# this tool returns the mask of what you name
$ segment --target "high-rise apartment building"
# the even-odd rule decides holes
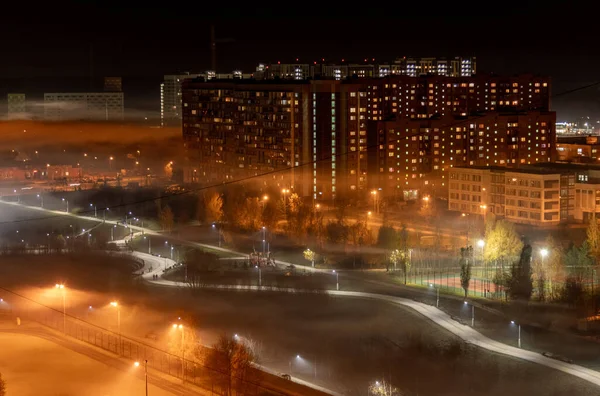
[[[122,78],[120,77],[105,77],[104,80],[104,91],[107,92],[122,92]]]
[[[173,75],[165,75],[160,87],[160,102],[161,126],[180,126],[182,117],[181,99],[182,93],[182,84],[185,79],[191,79],[200,77],[207,80],[214,79],[231,79],[250,78],[251,74],[245,74],[237,70],[229,74],[217,74],[213,71],[209,71],[202,73],[190,74],[189,72]]]
[[[7,96],[7,106],[8,104],[7,112],[7,116],[9,119],[20,118],[24,116],[27,110],[26,105],[26,95],[22,93],[9,93]]]
[[[366,92],[360,92],[360,85],[331,80],[275,81],[234,80],[230,81],[207,81],[199,80],[185,80],[183,88],[183,135],[191,167],[186,170],[185,180],[194,182],[232,180],[289,168],[287,172],[271,174],[267,177],[282,186],[294,188],[297,193],[315,198],[334,198],[339,188],[344,188],[348,178],[344,175],[352,173],[358,181],[359,173],[347,169],[357,167],[355,162],[366,156],[366,121],[365,110],[359,110],[361,100],[366,100]],[[358,146],[359,137],[363,142],[363,146]]]
[[[253,77],[257,79],[292,79],[296,80],[320,78],[341,80],[355,76],[359,78],[370,77],[379,78],[388,76],[399,75],[414,77],[429,75],[436,75],[448,77],[470,77],[476,75],[476,57],[458,57],[449,59],[443,58],[409,58],[403,57],[396,60],[392,63],[376,64],[374,59],[365,59],[363,64],[333,63],[318,62],[308,63],[284,63],[258,64]]]
[[[448,172],[455,166],[500,166],[514,168],[524,165],[555,160],[556,156],[555,141],[555,112],[525,111],[512,113],[489,112],[467,117],[448,116],[429,119],[418,119],[400,118],[390,121],[370,122],[368,135],[369,155],[368,165],[369,184],[370,188],[381,188],[384,195],[411,197],[424,192],[445,192],[448,187]]]
[[[120,121],[124,119],[124,97],[122,92],[98,92],[94,93],[44,93],[44,113],[47,120],[59,121],[68,120]]]
[[[408,191],[420,191],[424,188],[447,187],[447,172],[450,167],[461,165],[491,165],[515,167],[529,163],[552,160],[554,156],[554,132],[555,114],[549,111],[550,84],[547,78],[530,75],[510,77],[484,76],[462,77],[390,75],[380,78],[320,79],[270,78],[265,80],[247,79],[224,80],[199,78],[185,81],[182,90],[183,131],[190,167],[185,179],[192,182],[229,180],[287,168],[301,167],[289,172],[289,180],[284,181],[275,174],[270,175],[278,183],[293,185],[307,195],[333,198],[338,191],[382,188],[383,194],[398,195]],[[298,68],[299,75],[304,76],[304,69]],[[295,73],[293,67],[285,72]]]

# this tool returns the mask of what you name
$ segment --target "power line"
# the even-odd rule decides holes
[[[117,208],[134,206],[163,199],[200,192],[206,190],[231,185],[237,183],[242,183],[254,179],[279,173],[286,172],[332,159],[335,155],[330,155],[323,158],[303,163],[297,166],[293,166],[269,171],[256,175],[248,176],[240,179],[228,181],[183,191],[160,195],[161,196],[111,206],[111,208]],[[0,222],[0,225],[5,224],[20,223],[32,221],[37,221],[53,219],[64,216],[62,215],[52,215],[50,216],[12,220]],[[446,128],[451,127],[476,120],[487,116],[487,114],[483,114],[477,116],[455,121],[442,126],[439,128]],[[600,81],[559,93],[552,96],[553,98],[566,95],[577,91],[595,86],[600,85]],[[386,143],[398,142],[427,134],[429,131],[425,131],[397,138]],[[345,156],[352,153],[347,151],[346,153],[336,154],[336,158]],[[85,210],[78,212],[82,214],[94,213],[94,210]],[[377,147],[379,143],[367,145],[366,149]],[[105,210],[109,207],[95,209]],[[423,119],[426,121],[432,119]]]

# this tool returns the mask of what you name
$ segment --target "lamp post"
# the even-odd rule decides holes
[[[37,194],[37,199],[38,197],[41,201],[41,208],[45,207],[44,206],[43,195],[41,194]]]
[[[285,189],[282,189],[283,199],[284,211],[284,215],[286,218],[287,220],[287,203],[286,194],[290,192],[290,191],[291,190],[283,188]]]
[[[181,337],[182,357],[182,378],[185,383],[185,378],[184,359],[184,350],[185,352],[184,343],[184,328],[182,324],[173,324],[173,328],[178,329],[181,331]]]
[[[254,267],[258,269],[258,284],[260,288],[262,285],[262,280],[261,269],[258,265]]]
[[[61,289],[62,293],[63,301],[63,333],[67,334],[66,333],[66,297],[65,288],[64,284],[55,284],[55,288],[57,289]]]
[[[116,225],[113,225],[110,230],[111,230],[111,241],[114,241],[114,230],[116,227]]]
[[[66,211],[68,214],[69,210],[69,201],[67,199],[63,198],[62,197],[62,201],[65,202],[66,202]]]
[[[119,356],[121,353],[121,348],[122,344],[121,337],[121,329],[120,310],[120,306],[117,301],[114,301],[110,303],[110,305],[117,308],[117,322],[118,326],[119,342]]]
[[[471,327],[474,327],[474,321],[475,317],[474,316],[474,308],[475,308],[473,304],[471,304]],[[466,301],[464,301],[464,305],[468,305],[468,302]]]
[[[90,202],[89,206],[94,208],[94,217],[97,217],[97,206],[91,203]]]
[[[371,194],[373,197],[373,211],[376,213],[378,213],[377,198],[377,191],[372,189]]]
[[[335,270],[331,271],[336,275],[336,290],[340,291],[339,290],[339,272],[338,272]]]
[[[221,247],[221,231],[219,227],[218,228],[214,222],[212,225],[212,227],[215,231],[216,230],[218,237],[218,246]]]
[[[485,242],[483,239],[479,239],[477,242],[478,247],[482,248],[481,249],[481,262],[483,267],[484,265],[484,276],[487,282],[488,275],[487,266],[485,266],[484,259],[484,250]],[[484,287],[484,296],[486,296],[487,287]]]
[[[147,367],[148,359],[144,360],[145,365],[144,365],[145,383],[145,395],[148,396],[148,378]],[[137,360],[134,364],[135,367],[138,367],[140,363]]]
[[[521,328],[520,324],[517,324],[518,330],[518,348],[521,348]],[[515,325],[515,322],[513,321],[509,322],[513,325]]]
[[[439,287],[431,283],[430,282],[430,287],[434,287],[434,288],[436,291],[436,308],[439,308]]]
[[[20,203],[20,194],[18,194],[16,189],[13,190],[14,193],[17,197],[17,203]]]

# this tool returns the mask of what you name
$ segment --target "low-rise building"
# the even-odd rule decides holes
[[[588,163],[596,163],[600,157],[600,142],[598,136],[571,136],[567,137],[557,135],[556,149],[557,151],[557,158],[559,161]]]
[[[510,169],[498,167],[454,167],[449,174],[449,190],[448,201],[450,210],[470,214],[485,216],[490,213],[516,223],[540,226],[572,222],[587,222],[592,215],[600,213],[600,166],[579,164],[543,163],[524,166],[518,169]]]

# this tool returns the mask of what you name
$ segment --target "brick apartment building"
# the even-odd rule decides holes
[[[200,78],[185,80],[182,87],[183,134],[188,166],[184,170],[184,181],[189,182],[222,182],[270,172],[266,177],[281,186],[294,188],[302,196],[330,199],[343,190],[362,190],[381,187],[384,195],[396,195],[425,186],[445,188],[445,173],[451,165],[484,165],[512,166],[553,159],[555,114],[550,111],[550,84],[547,78],[531,75],[511,77],[485,76],[464,77],[391,75],[383,78],[315,79],[276,78],[272,79],[207,80]],[[401,143],[410,134],[410,142]],[[413,140],[416,131],[421,139]],[[288,168],[287,172],[272,172]]]

